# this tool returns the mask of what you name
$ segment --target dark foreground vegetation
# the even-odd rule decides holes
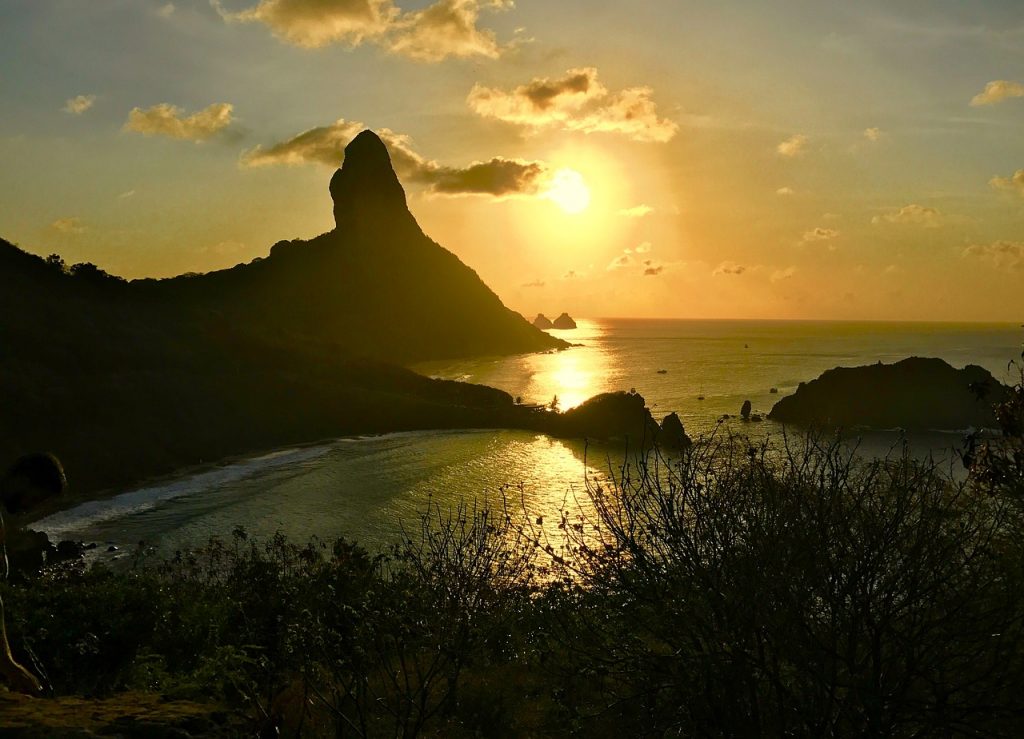
[[[280,732],[290,736],[876,736],[1019,736],[1024,725],[1024,414],[1024,389],[1019,385],[997,412],[1004,436],[968,446],[969,480],[957,483],[941,470],[897,453],[886,461],[860,462],[839,444],[812,438],[770,449],[734,439],[703,440],[668,462],[653,454],[624,469],[614,485],[590,488],[588,501],[551,527],[511,511],[429,511],[391,552],[373,556],[352,543],[252,542],[241,529],[201,550],[157,562],[140,553],[136,565],[123,571],[67,565],[3,588],[11,640],[26,661],[44,670],[53,692],[111,698],[144,692],[223,705],[242,722],[222,731]]]

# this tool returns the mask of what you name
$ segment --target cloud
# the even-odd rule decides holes
[[[580,273],[575,270],[568,270],[562,277],[563,280],[569,280],[576,279],[582,276]]]
[[[189,116],[185,116],[182,109],[166,103],[162,103],[145,110],[137,107],[131,110],[123,129],[148,135],[161,135],[176,139],[187,140],[198,142],[209,139],[232,123],[233,106],[228,103],[215,103]]]
[[[835,229],[817,227],[804,233],[802,241],[807,243],[833,240],[841,235],[839,231]]]
[[[796,272],[796,267],[791,266],[784,269],[778,269],[773,272],[770,277],[770,282],[775,283],[792,278]]]
[[[156,13],[161,17],[166,19],[172,16],[176,9],[175,4],[168,2],[157,9]]]
[[[118,199],[123,200],[133,197],[135,195],[136,191],[133,189],[121,193],[118,195]]]
[[[429,185],[432,192],[448,195],[467,194],[480,194],[498,197],[517,194],[536,194],[542,192],[547,166],[541,163],[497,157],[485,162],[475,162],[464,168],[443,167],[424,161],[422,166],[411,178]]]
[[[652,248],[651,242],[644,242],[636,247],[635,252],[638,254],[642,254],[649,253]]]
[[[642,218],[652,213],[654,209],[647,205],[641,204],[633,207],[620,210],[619,215],[629,218]]]
[[[513,7],[512,0],[439,0],[420,10],[405,13],[390,0],[263,0],[248,9],[235,12],[225,10],[220,0],[210,0],[213,6],[226,22],[261,23],[283,42],[310,49],[339,44],[354,48],[365,43],[374,43],[391,52],[424,62],[437,62],[449,57],[464,58],[474,57],[497,58],[506,49],[499,44],[493,31],[477,27],[481,9],[502,10]]]
[[[1006,178],[997,176],[990,180],[990,185],[997,189],[1014,191],[1024,196],[1024,169],[1016,171],[1012,176]]]
[[[424,62],[438,62],[448,57],[463,58],[475,57],[498,58],[503,50],[492,31],[478,28],[477,23],[481,5],[477,0],[441,0],[421,11],[405,14],[393,25],[393,35],[386,45],[391,52]],[[511,0],[486,3],[487,7],[502,9],[512,6]]]
[[[479,115],[534,129],[553,127],[571,131],[616,133],[638,141],[665,143],[678,133],[679,124],[658,116],[656,105],[652,99],[653,91],[650,87],[634,87],[611,93],[600,81],[596,67],[570,69],[564,76],[556,79],[536,78],[509,91],[475,85],[467,99],[470,108]]]
[[[789,158],[793,158],[802,155],[808,142],[808,138],[804,135],[800,134],[796,134],[777,145],[776,150],[779,155]]]
[[[64,111],[74,115],[80,115],[92,108],[96,100],[96,95],[79,95],[67,100],[63,109]]]
[[[942,226],[942,214],[936,209],[916,204],[911,204],[891,212],[872,218],[872,223],[876,225],[884,223],[916,225],[931,228]]]
[[[425,185],[430,192],[445,195],[487,195],[498,198],[519,195],[542,195],[552,175],[546,163],[496,157],[486,161],[475,162],[461,168],[444,166],[415,152],[410,137],[381,128],[377,133],[386,144],[396,171],[402,179]],[[266,148],[258,146],[243,153],[240,163],[247,167],[317,163],[337,168],[343,160],[345,147],[365,126],[360,122],[340,119],[329,125],[310,129]]]
[[[262,0],[255,6],[236,12],[225,11],[219,0],[210,0],[213,6],[225,21],[245,23],[257,22],[266,25],[280,40],[305,48],[318,48],[334,43],[357,46],[368,39],[382,36],[400,13],[390,0]]]
[[[723,261],[712,272],[713,276],[725,275],[738,276],[747,271],[746,267],[731,261]]]
[[[333,167],[339,166],[343,160],[345,147],[365,126],[359,122],[339,119],[331,124],[306,130],[288,139],[265,148],[259,145],[243,153],[240,163],[250,167],[285,164],[292,165],[315,162]]]
[[[522,284],[522,288],[541,288],[545,287],[546,283],[540,280]]]
[[[776,194],[780,196],[790,196],[794,194],[794,190],[790,187],[786,186],[787,187],[782,187],[776,190]]]
[[[662,273],[665,268],[663,264],[657,264],[652,260],[646,260],[643,262],[644,268],[643,276],[656,276]]]
[[[246,249],[246,243],[233,240],[227,240],[212,244],[207,244],[197,249],[197,253],[206,254],[211,254],[221,256],[229,255],[237,253]]]
[[[63,235],[77,235],[83,233],[87,230],[79,217],[64,217],[56,220],[49,226]]]
[[[986,245],[976,244],[969,246],[963,251],[962,256],[966,258],[976,258],[990,263],[998,268],[1006,268],[1016,270],[1024,270],[1024,242],[1016,242],[1001,240]]]
[[[997,80],[988,82],[983,91],[972,98],[970,104],[974,107],[997,104],[1011,98],[1017,98],[1024,97],[1024,84],[1006,80]]]
[[[630,252],[626,252],[612,260],[607,267],[607,271],[615,271],[630,266],[635,262]]]
[[[870,127],[865,129],[863,133],[864,138],[873,143],[877,142],[881,139],[882,135],[882,131],[877,127]]]

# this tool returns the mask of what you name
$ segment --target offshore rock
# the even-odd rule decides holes
[[[973,364],[958,370],[941,359],[912,357],[893,364],[881,364],[828,370],[815,380],[800,385],[795,393],[778,401],[768,416],[770,420],[797,425],[830,428],[848,428],[962,430],[968,428],[991,428],[997,426],[993,406],[1008,398],[1009,389],[997,381],[987,370]]]
[[[570,330],[578,328],[576,322],[570,317],[568,313],[563,312],[559,317],[554,320],[553,327],[560,330]]]
[[[686,433],[682,422],[677,413],[673,412],[665,417],[661,424],[660,433],[658,437],[658,443],[662,450],[670,452],[677,452],[692,446],[693,442]]]

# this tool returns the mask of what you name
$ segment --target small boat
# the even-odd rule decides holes
[[[657,369],[657,374],[663,375],[668,373],[668,370],[666,369],[659,369],[658,371]]]
[[[698,401],[702,401],[705,400],[705,396],[703,395],[698,395],[697,398]]]

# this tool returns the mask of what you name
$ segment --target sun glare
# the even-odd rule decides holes
[[[578,214],[587,209],[590,204],[591,198],[590,190],[581,174],[575,170],[564,168],[555,172],[544,196],[556,204],[565,212],[569,214]]]

